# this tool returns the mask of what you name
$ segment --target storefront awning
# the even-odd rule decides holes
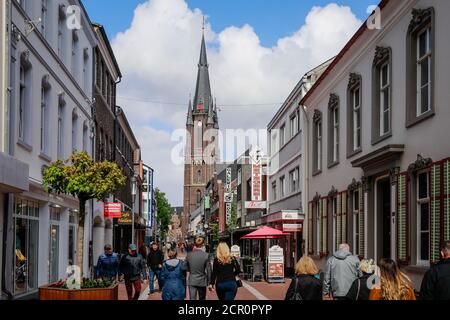
[[[290,235],[289,233],[285,233],[279,230],[265,226],[241,238],[242,239],[276,239],[281,238],[281,237]]]

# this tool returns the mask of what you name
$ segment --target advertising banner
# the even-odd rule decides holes
[[[246,201],[245,204],[245,208],[248,209],[266,209],[267,207],[267,203],[264,201]]]
[[[303,228],[302,224],[283,224],[283,232],[300,232],[303,230],[302,226]]]
[[[121,203],[115,203],[108,202],[104,203],[104,218],[120,218],[122,214],[122,207]]]
[[[284,283],[284,252],[282,247],[276,245],[269,249],[269,254],[267,264],[267,278],[269,283]]]
[[[123,212],[121,216],[118,220],[118,224],[123,225],[131,225],[132,223],[132,218],[131,213],[127,212]]]

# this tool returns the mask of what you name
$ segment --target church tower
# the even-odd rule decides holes
[[[218,145],[218,133],[219,129],[217,107],[212,95],[209,76],[209,68],[206,49],[205,39],[203,34],[202,39],[195,94],[193,102],[190,98],[187,115],[186,128],[187,134],[185,152],[184,193],[184,218],[183,233],[186,237],[191,213],[200,207],[202,198],[205,194],[206,186],[208,182],[214,175],[216,162],[218,163],[220,156]]]

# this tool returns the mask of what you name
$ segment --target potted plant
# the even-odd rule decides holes
[[[118,282],[110,279],[84,279],[78,284],[74,278],[70,278],[66,280],[62,280],[52,284],[45,286],[39,288],[39,300],[118,300]]]

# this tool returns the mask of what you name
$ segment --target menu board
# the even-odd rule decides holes
[[[241,254],[240,253],[240,247],[236,245],[235,245],[231,247],[231,255],[235,257],[236,258],[240,258]]]
[[[282,247],[276,245],[269,249],[269,254],[267,264],[267,274],[268,282],[284,282],[284,252]]]

